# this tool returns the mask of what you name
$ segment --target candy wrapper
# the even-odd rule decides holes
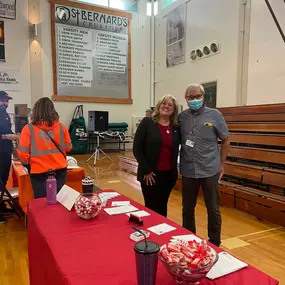
[[[177,285],[178,284],[184,285],[189,284],[199,284],[200,280],[206,277],[207,274],[218,259],[218,255],[214,249],[208,246],[206,240],[200,241],[190,241],[174,240],[169,243],[162,246],[159,253],[158,257],[170,274],[174,279]]]
[[[213,263],[216,256],[211,248],[207,246],[207,243],[204,239],[202,242],[192,241],[187,242],[178,240],[179,241],[171,242],[161,247],[159,255],[163,261],[169,264],[169,265],[176,264],[182,267],[192,269],[196,269],[209,266]]]
[[[85,219],[90,219],[96,217],[99,213],[102,207],[102,203],[99,197],[95,194],[91,194],[91,196],[80,195],[77,199],[75,203],[75,210],[79,217]]]

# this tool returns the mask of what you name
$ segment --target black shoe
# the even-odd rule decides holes
[[[218,247],[220,247],[220,244],[222,243],[218,243],[211,241],[213,240],[208,239],[210,240],[207,241],[213,244]]]
[[[15,214],[15,211],[13,209],[9,208],[6,207],[6,204],[2,204],[1,206],[0,204],[0,214],[4,215],[11,214]]]
[[[0,215],[0,224],[4,224],[7,223],[7,220],[3,217]]]

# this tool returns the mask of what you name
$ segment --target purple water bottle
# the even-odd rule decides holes
[[[46,190],[47,204],[52,205],[57,203],[57,182],[55,176],[55,172],[52,170],[50,170],[48,174],[48,177],[46,181]]]

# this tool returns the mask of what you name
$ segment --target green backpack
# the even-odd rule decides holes
[[[87,152],[88,143],[87,136],[87,131],[84,117],[83,116],[83,105],[77,105],[75,108],[74,114],[69,128],[69,133],[71,138],[72,146],[72,150],[68,153],[73,154],[86,154]]]

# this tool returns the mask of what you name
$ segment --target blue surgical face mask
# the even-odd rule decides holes
[[[200,100],[194,100],[188,101],[188,105],[191,110],[199,110],[203,105],[203,99],[198,99]]]

